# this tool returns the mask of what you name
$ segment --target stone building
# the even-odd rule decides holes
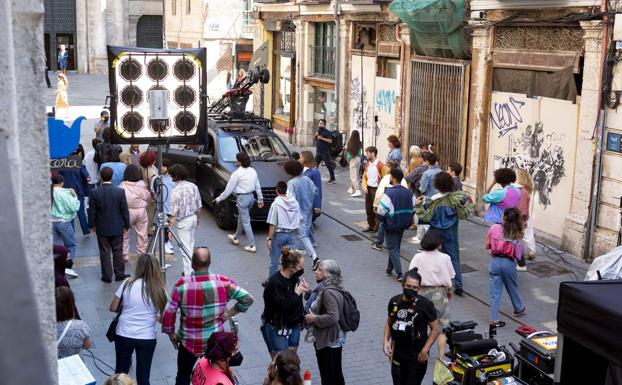
[[[619,227],[617,215],[612,215],[614,190],[619,187],[610,172],[618,157],[606,153],[601,198],[606,203],[597,210],[599,217],[591,215],[595,204],[593,187],[599,179],[596,172],[598,136],[597,132],[602,74],[604,35],[598,2],[591,0],[568,1],[564,0],[524,1],[470,0],[468,14],[464,0],[453,0],[454,10],[463,8],[463,17],[456,13],[444,15],[444,20],[464,18],[460,29],[426,29],[432,15],[438,15],[449,8],[442,6],[443,0],[418,10],[408,1],[393,1],[392,11],[401,3],[408,8],[403,17],[410,30],[407,39],[410,47],[403,82],[410,93],[403,106],[405,132],[403,138],[407,145],[434,143],[444,168],[451,160],[464,164],[464,187],[478,198],[485,193],[496,167],[526,168],[534,180],[535,193],[532,199],[537,236],[580,257],[589,257],[590,245],[597,245],[596,254],[607,248],[600,240],[612,237]],[[592,218],[599,218],[594,232],[590,225]],[[437,13],[430,12],[437,5]],[[479,201],[480,213],[484,205]]]
[[[51,69],[55,70],[58,66],[57,59],[58,51],[61,44],[66,46],[68,54],[68,70],[76,70],[81,73],[107,73],[107,45],[132,46],[159,48],[163,46],[162,26],[163,0],[45,0],[45,19],[44,27],[45,55]]]
[[[401,46],[399,42],[398,19],[388,11],[389,1],[354,2],[346,1],[321,1],[311,4],[301,1],[273,3],[256,2],[255,15],[259,21],[255,41],[255,48],[267,42],[270,52],[268,64],[273,79],[266,87],[266,94],[264,114],[271,119],[275,129],[289,133],[291,141],[303,146],[311,144],[318,120],[325,118],[329,129],[335,129],[345,134],[346,141],[351,130],[359,130],[366,146],[375,145],[379,148],[381,158],[388,152],[386,137],[398,131],[398,118],[400,59]]]
[[[207,47],[207,69],[208,95],[212,101],[219,98],[226,90],[228,72],[235,78],[238,69],[247,70],[252,56],[252,35],[253,21],[251,15],[252,0],[165,0],[165,31],[167,48],[174,48]]]

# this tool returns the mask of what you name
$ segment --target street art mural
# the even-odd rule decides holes
[[[565,217],[569,214],[572,195],[572,176],[574,172],[574,162],[576,149],[577,127],[577,105],[567,101],[547,98],[529,98],[524,95],[497,92],[493,92],[489,120],[489,139],[488,174],[491,179],[494,169],[504,167],[527,170],[533,179],[535,191],[532,200],[535,229],[561,238]]]
[[[374,114],[375,96],[374,92],[376,69],[375,57],[353,55],[351,65],[351,78],[350,123],[350,127],[360,132],[364,143],[364,147],[377,145],[374,129]],[[363,130],[360,130],[363,125]]]

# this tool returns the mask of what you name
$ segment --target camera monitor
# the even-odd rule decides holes
[[[146,144],[159,143],[194,143],[199,141],[205,131],[207,102],[206,91],[206,48],[186,49],[151,49],[108,46],[109,80],[111,99],[110,111],[113,142]]]

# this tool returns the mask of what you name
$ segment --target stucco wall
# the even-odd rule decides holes
[[[0,175],[8,188],[0,190],[3,204],[3,218],[0,222],[1,239],[0,288],[5,295],[4,303],[5,311],[0,317],[0,337],[3,341],[0,345],[0,369],[3,384],[56,384],[56,338],[55,304],[53,293],[53,265],[51,255],[51,231],[49,213],[49,176],[47,134],[42,88],[44,79],[42,58],[44,54],[43,38],[43,0],[22,0],[18,2],[0,1],[0,66],[3,70],[0,74],[0,86],[3,91],[3,101],[0,105],[0,158],[3,163],[3,170]],[[36,363],[38,370],[24,370],[24,363]]]

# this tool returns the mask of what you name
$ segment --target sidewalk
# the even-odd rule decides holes
[[[530,325],[540,329],[556,330],[557,324],[556,319],[559,283],[566,281],[582,280],[589,266],[571,255],[543,244],[538,244],[536,261],[528,261],[528,272],[519,272],[519,282],[523,301],[527,309],[527,314],[519,319],[512,315],[512,308],[507,294],[503,295],[501,310],[505,317],[519,323]],[[485,237],[489,226],[477,217],[460,222],[460,254],[465,294],[488,306],[489,300],[488,287],[489,253],[485,248]],[[349,186],[348,169],[337,165],[335,170],[337,183],[333,185],[323,184],[323,214],[340,222],[371,243],[372,238],[361,231],[368,226],[365,219],[364,196],[353,198],[346,191]],[[418,245],[411,242],[411,238],[416,235],[415,231],[409,230],[404,233],[401,254],[405,268],[418,250]],[[328,181],[328,173],[325,167],[320,167],[324,182]],[[388,256],[387,251],[375,251],[370,248],[370,253],[384,254]],[[292,146],[297,151],[310,150],[314,152],[314,148],[297,148]],[[452,313],[452,319],[461,319],[459,314]],[[384,271],[378,270],[378,276],[384,275]]]

